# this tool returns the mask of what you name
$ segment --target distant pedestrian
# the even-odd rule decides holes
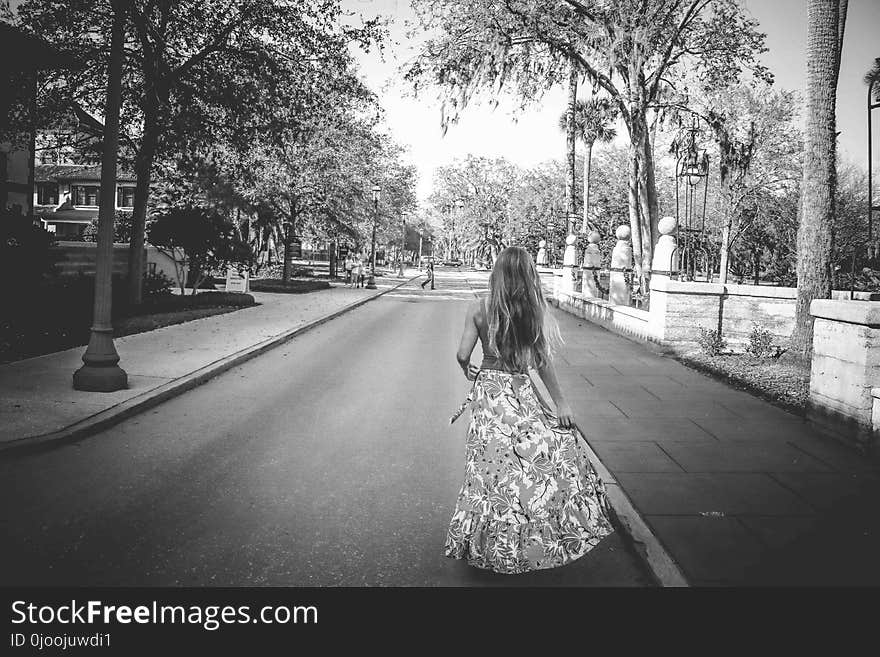
[[[351,254],[347,252],[344,262],[344,269],[346,273],[346,284],[351,284],[352,273],[352,269],[354,265],[354,260]]]
[[[364,287],[364,273],[365,269],[363,260],[360,254],[357,255],[353,265],[352,274],[353,287]]]
[[[426,276],[426,280],[421,283],[421,288],[424,289],[425,285],[430,282],[431,286],[431,290],[435,290],[434,277],[434,270],[433,261],[428,261],[427,265]]]
[[[471,302],[456,358],[468,380],[474,381],[471,392],[451,421],[455,421],[469,405],[473,414],[467,436],[465,476],[447,532],[445,556],[465,560],[472,566],[510,575],[561,566],[582,557],[614,530],[610,522],[610,508],[603,483],[591,463],[576,430],[573,414],[561,391],[552,360],[553,350],[560,342],[559,330],[550,314],[532,257],[521,247],[508,247],[499,254],[490,277],[488,297]],[[535,369],[548,390],[556,408],[555,414],[531,382],[530,369]],[[481,343],[483,358],[480,368],[469,362],[478,339]]]

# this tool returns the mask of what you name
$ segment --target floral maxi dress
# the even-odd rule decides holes
[[[555,416],[536,392],[528,374],[515,374],[494,370],[481,370],[466,401],[452,418],[453,423],[470,404],[472,417],[467,434],[465,475],[448,530],[444,551],[447,557],[466,560],[472,566],[507,574],[513,574],[562,566],[581,557],[614,530],[609,519],[610,510],[604,487],[575,431],[557,427]]]

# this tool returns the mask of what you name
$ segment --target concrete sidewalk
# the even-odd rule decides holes
[[[330,289],[301,294],[253,293],[257,306],[124,337],[115,340],[121,366],[128,374],[130,388],[112,393],[92,393],[73,390],[72,373],[82,365],[83,346],[11,363],[0,365],[0,451],[83,437],[181,393],[327,319],[398,287],[419,273],[410,269],[404,278],[376,277],[377,290],[336,285]]]
[[[695,371],[648,348],[567,313],[555,309],[566,343],[557,362],[560,380],[587,440],[650,528],[692,585],[880,585],[880,513],[880,464],[812,430],[803,419]]]

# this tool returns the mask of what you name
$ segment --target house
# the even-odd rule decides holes
[[[35,139],[36,164],[34,168],[33,206],[35,216],[47,230],[54,233],[58,239],[79,240],[85,228],[98,218],[101,170],[100,162],[104,125],[75,103],[71,103],[64,113],[54,121],[51,127],[38,132]],[[117,174],[116,209],[132,211],[136,178],[133,173],[120,169]]]
[[[71,61],[54,50],[44,41],[4,22],[0,22],[0,211],[9,210],[16,214],[31,216],[33,209],[35,135],[34,118],[36,102],[37,79],[40,70],[66,68],[71,65]]]
[[[99,210],[101,165],[55,164],[39,164],[35,166],[34,214],[46,229],[56,234],[57,239],[79,239],[87,226],[97,219]],[[116,210],[133,210],[136,177],[133,173],[122,170],[117,173]]]

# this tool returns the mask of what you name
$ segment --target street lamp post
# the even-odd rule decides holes
[[[378,204],[381,192],[381,188],[377,183],[372,188],[372,199],[374,203],[374,219],[372,231],[371,250],[371,268],[365,288],[369,289],[376,289],[375,278],[376,244],[376,231],[378,219]]]
[[[125,15],[125,5],[117,0],[113,5],[113,17],[111,43],[111,53],[105,109],[105,118],[99,207],[98,238],[96,250],[95,296],[93,311],[93,322],[88,346],[82,358],[84,365],[73,374],[73,387],[78,390],[96,392],[112,392],[128,387],[127,373],[118,366],[119,358],[113,340],[112,311],[112,276],[116,174],[117,170],[119,131],[119,110],[121,99],[122,60],[124,43]]]
[[[457,241],[454,230],[454,222],[453,225],[453,238],[454,242],[453,247],[453,260],[458,260],[457,251]],[[459,215],[461,215],[465,204],[461,198],[457,199],[455,204],[458,211]]]
[[[406,240],[406,216],[405,213],[402,217],[403,230],[402,239],[402,243],[400,252],[399,265],[399,270],[398,275],[402,277],[405,276],[403,259],[404,255]]]

